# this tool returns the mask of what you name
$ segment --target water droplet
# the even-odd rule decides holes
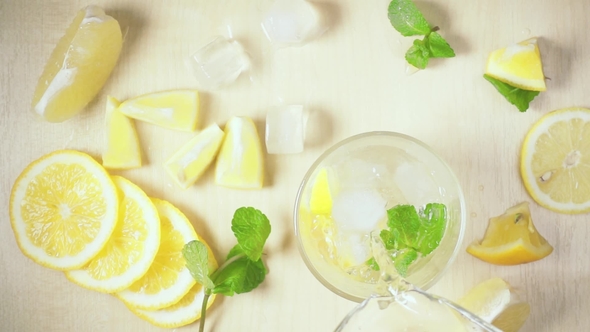
[[[472,211],[471,216],[473,218],[477,217],[477,215],[474,211],[473,213]]]
[[[405,72],[406,75],[409,76],[410,76],[418,72],[420,69],[417,68],[411,65],[406,63]]]
[[[478,187],[479,191],[483,191],[484,189],[484,187],[485,186],[481,185]]]
[[[526,36],[530,35],[531,32],[530,29],[526,28],[522,30],[521,33]]]

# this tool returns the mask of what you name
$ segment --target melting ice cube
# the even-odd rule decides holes
[[[240,43],[234,40],[230,40],[219,36],[201,48],[189,58],[189,64],[201,90],[212,90],[235,81],[239,75],[250,67],[250,62],[248,57]]]
[[[301,46],[310,40],[320,35],[324,29],[321,25],[321,18],[319,13],[312,4],[304,0],[276,0],[265,15],[261,24],[264,32],[271,43],[280,46],[292,46],[294,45]]]
[[[268,154],[290,154],[302,152],[304,148],[305,124],[303,110],[303,106],[299,105],[287,105],[272,110],[267,113],[266,120],[266,124],[265,141]]]
[[[338,226],[348,230],[364,232],[368,234],[371,230],[375,229],[378,223],[386,218],[386,201],[377,191],[370,189],[359,189],[342,192],[334,200],[332,212],[332,216]]]
[[[421,164],[408,162],[400,165],[397,168],[394,176],[394,180],[408,202],[409,203],[416,206],[420,206],[429,203],[440,201],[439,187],[435,182],[433,178]]]

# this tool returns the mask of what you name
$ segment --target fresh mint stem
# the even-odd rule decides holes
[[[202,304],[201,310],[201,314],[199,328],[199,332],[204,332],[205,321],[207,308],[208,298],[209,300],[210,294],[211,294],[209,289],[206,289]]]

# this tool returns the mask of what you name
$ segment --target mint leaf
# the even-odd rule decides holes
[[[416,250],[425,256],[429,254],[439,246],[445,231],[446,225],[446,208],[444,204],[436,203],[429,203],[424,209],[423,214],[421,217],[421,225],[418,238],[416,240]]]
[[[429,61],[430,55],[430,51],[424,41],[416,39],[413,43],[413,46],[406,52],[405,57],[406,61],[410,64],[417,68],[421,69],[425,69]],[[424,40],[428,40],[428,37],[425,37]]]
[[[436,58],[447,58],[454,57],[455,55],[454,51],[442,36],[436,32],[432,32],[428,37],[427,41],[427,45],[430,52],[430,56]]]
[[[260,259],[264,245],[270,233],[271,229],[270,223],[268,219],[263,213],[256,209],[251,207],[242,207],[235,211],[232,221],[232,230],[237,239],[238,243],[241,247],[246,255],[253,261],[257,261]]]
[[[506,83],[500,81],[488,75],[484,74],[484,78],[490,82],[510,103],[514,105],[518,108],[520,112],[525,112],[528,110],[530,102],[541,92],[537,91],[531,91],[518,88]]]
[[[374,257],[372,257],[366,261],[366,263],[371,269],[375,271],[379,271],[380,269],[380,268]]]
[[[414,206],[410,205],[399,205],[393,208],[392,208],[387,211],[388,216],[388,220],[387,224],[390,229],[391,234],[394,236],[398,244],[398,248],[409,247],[414,247],[420,230],[421,223],[420,218]]]
[[[411,249],[403,249],[402,251],[398,251],[394,259],[394,265],[399,274],[403,277],[407,276],[407,272],[411,264],[418,258],[418,254],[415,250]]]
[[[240,245],[236,245],[228,255],[228,263],[214,279],[215,286],[213,290],[213,293],[229,296],[249,292],[254,289],[264,281],[267,272],[266,268],[261,260],[253,261],[248,258]]]
[[[398,32],[404,36],[427,35],[431,31],[430,26],[422,14],[411,0],[392,0],[388,8],[388,17],[392,25]]]
[[[208,250],[205,244],[196,240],[194,240],[184,245],[182,253],[186,261],[186,266],[195,280],[207,289],[212,289],[215,287],[212,281],[209,277],[209,272],[208,265],[209,261],[208,256]]]

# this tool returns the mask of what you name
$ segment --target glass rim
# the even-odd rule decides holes
[[[301,204],[303,191],[308,183],[312,175],[322,161],[323,161],[335,151],[341,147],[350,143],[367,137],[380,136],[384,136],[402,139],[416,144],[427,151],[438,160],[441,164],[448,172],[453,182],[457,188],[457,192],[460,208],[460,227],[457,242],[449,259],[438,273],[421,288],[426,290],[433,286],[447,271],[454,262],[461,248],[464,236],[466,223],[466,210],[465,198],[459,181],[455,174],[448,164],[434,151],[425,143],[411,136],[397,132],[389,131],[370,131],[351,136],[336,143],[321,154],[308,169],[304,176],[298,189],[294,206],[293,219],[295,234],[297,241],[297,245],[300,255],[308,269],[321,284],[334,293],[348,300],[360,303],[366,299],[345,292],[335,287],[320,274],[309,258],[303,246],[299,226],[299,208]]]

